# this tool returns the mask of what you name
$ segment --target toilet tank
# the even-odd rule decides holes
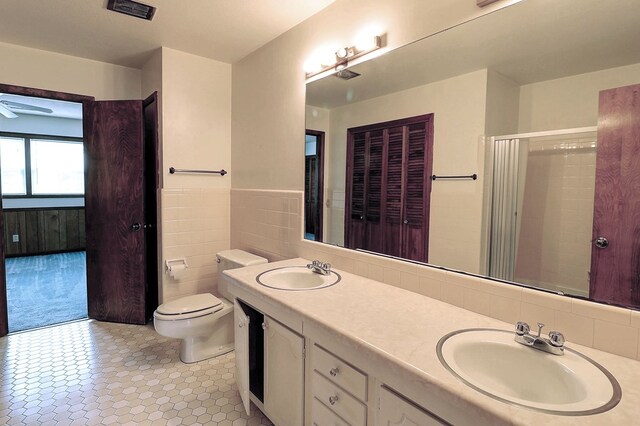
[[[217,275],[218,291],[221,296],[228,300],[233,300],[227,289],[227,278],[223,273],[225,270],[260,264],[268,263],[268,259],[237,249],[230,250],[224,250],[216,254],[218,265]]]

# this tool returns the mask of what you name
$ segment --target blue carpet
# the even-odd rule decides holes
[[[9,327],[9,332],[21,331],[87,317],[86,260],[85,251],[50,255],[10,258],[6,259],[7,294]]]

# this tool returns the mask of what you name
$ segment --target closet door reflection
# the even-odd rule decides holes
[[[345,246],[425,262],[428,258],[428,239],[429,197],[432,183],[429,177],[431,173],[433,134],[433,114],[348,129],[345,234]]]

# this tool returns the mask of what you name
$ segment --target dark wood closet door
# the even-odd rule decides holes
[[[389,255],[402,257],[402,224],[403,216],[405,160],[404,145],[404,130],[403,126],[398,126],[387,130],[387,154],[385,160],[385,190],[385,199],[384,210],[385,214],[384,231],[384,247],[381,252]]]
[[[431,173],[433,134],[433,114],[354,128],[348,130],[346,199],[345,230],[345,247],[366,250],[426,262],[428,257],[429,198],[431,183],[429,177]]]
[[[347,156],[348,160],[347,167],[347,173],[345,221],[345,246],[349,248],[361,248],[365,247],[364,238],[365,224],[364,220],[365,216],[366,190],[366,132],[350,134],[348,139]]]
[[[146,296],[144,212],[144,150],[143,101],[101,101],[85,103],[83,112],[86,164],[85,189],[87,252],[88,311],[89,318],[116,322],[142,324],[146,323],[145,300]]]
[[[431,172],[432,144],[425,143],[430,133],[430,122],[409,125],[405,128],[406,144],[406,172],[403,225],[402,253],[401,257],[425,262],[428,258],[429,205],[428,201],[431,188]]]
[[[383,130],[375,130],[377,131],[366,132],[367,147],[366,164],[366,180],[365,225],[364,248],[371,251],[379,252],[383,250],[383,241],[384,235],[383,222],[381,221],[382,213],[383,181],[383,166],[384,134]]]
[[[640,84],[600,92],[599,103],[598,137],[595,190],[592,257],[591,268],[590,297],[595,300],[635,307],[640,306]],[[601,237],[607,238],[609,245],[605,248],[599,248],[596,244],[596,240]]]

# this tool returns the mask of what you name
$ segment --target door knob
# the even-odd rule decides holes
[[[135,224],[131,225],[131,230],[134,231],[140,231],[142,229],[142,225],[139,223],[133,223]]]
[[[597,248],[603,249],[608,247],[609,243],[608,239],[604,237],[599,237],[597,238],[596,238],[594,243]]]
[[[405,219],[403,222],[404,224],[408,224],[409,222],[409,221]]]

